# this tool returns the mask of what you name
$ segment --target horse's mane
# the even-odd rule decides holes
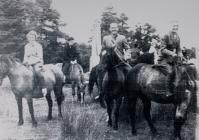
[[[4,62],[9,65],[16,65],[17,63],[17,62],[21,64],[20,58],[19,60],[18,58],[8,55],[1,55],[0,58],[0,62]]]

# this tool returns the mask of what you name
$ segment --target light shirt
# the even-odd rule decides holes
[[[28,63],[30,65],[34,65],[38,63],[43,64],[43,49],[41,45],[42,44],[40,44],[35,41],[36,42],[30,43],[29,43],[25,46],[24,51],[24,58],[23,63]]]

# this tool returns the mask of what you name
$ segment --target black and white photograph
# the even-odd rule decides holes
[[[199,1],[195,0],[0,0],[0,140],[199,140],[199,97],[198,93],[199,83]]]

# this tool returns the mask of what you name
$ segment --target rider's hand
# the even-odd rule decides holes
[[[143,55],[145,53],[142,51],[140,51],[140,55]]]

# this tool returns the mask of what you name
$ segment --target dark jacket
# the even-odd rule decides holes
[[[76,59],[78,63],[80,60],[80,55],[78,45],[76,42],[75,44],[71,45],[71,46],[67,44],[64,48],[63,53],[64,57],[64,61],[67,63],[70,63],[70,61],[74,61]]]

